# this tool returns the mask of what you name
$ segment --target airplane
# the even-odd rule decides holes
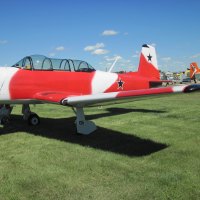
[[[193,79],[196,83],[196,75],[200,75],[200,69],[198,68],[198,64],[195,62],[194,62],[190,64],[190,77],[192,81]]]
[[[10,67],[0,67],[0,120],[1,124],[8,123],[12,110],[12,105],[17,104],[22,104],[22,109],[23,119],[28,121],[29,124],[35,126],[40,123],[40,119],[38,115],[30,110],[30,104],[53,103],[71,107],[74,109],[76,116],[76,121],[75,121],[77,133],[87,135],[95,131],[97,128],[94,122],[86,120],[83,108],[87,106],[96,105],[106,102],[111,103],[114,101],[126,100],[130,100],[164,94],[180,93],[191,92],[200,90],[200,85],[160,87],[163,81],[161,80],[158,68],[155,47],[146,44],[142,46],[139,64],[138,71],[121,74],[114,73],[95,70],[91,65],[84,61],[68,59],[56,59],[50,58],[40,55],[27,56],[12,66]]]

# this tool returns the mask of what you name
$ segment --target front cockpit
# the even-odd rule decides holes
[[[42,70],[55,71],[53,70],[59,71],[80,72],[91,72],[95,71],[95,69],[85,61],[68,59],[59,59],[49,58],[45,56],[41,55],[31,55],[33,56],[28,56],[24,58],[18,62],[14,65],[11,67],[15,67],[27,70]]]

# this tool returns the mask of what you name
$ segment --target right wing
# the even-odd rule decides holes
[[[137,90],[125,91],[106,93],[95,94],[89,95],[84,95],[78,96],[68,97],[62,100],[61,99],[61,104],[71,106],[77,106],[81,107],[89,105],[97,104],[103,102],[114,101],[124,99],[132,99],[141,98],[139,97],[145,98],[143,97],[149,98],[150,96],[167,94],[178,93],[185,93],[192,92],[200,90],[200,84],[195,84],[193,85],[188,85],[176,86],[168,87],[156,88]]]
[[[52,92],[47,91],[46,92],[42,92],[36,93],[33,97],[33,99],[38,100],[42,102],[53,103],[59,104],[61,103],[62,105],[61,101],[66,98],[72,96],[79,96],[82,94],[72,93],[62,92],[50,91]]]

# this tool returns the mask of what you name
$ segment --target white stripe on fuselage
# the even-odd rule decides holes
[[[104,92],[110,87],[117,81],[118,75],[116,73],[112,73],[100,71],[96,71],[92,81],[92,94],[102,93]]]
[[[9,88],[10,82],[15,73],[19,70],[18,68],[10,67],[1,67],[0,70],[0,101],[10,100],[10,93]]]

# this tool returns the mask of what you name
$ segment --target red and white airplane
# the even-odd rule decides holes
[[[121,74],[99,71],[97,71],[86,62],[82,61],[67,59],[53,59],[37,55],[25,57],[17,63],[11,67],[0,67],[0,120],[2,124],[7,122],[9,118],[12,108],[8,105],[17,104],[22,104],[22,110],[23,118],[28,121],[30,125],[35,125],[39,124],[40,120],[37,114],[31,112],[29,104],[52,103],[68,106],[75,108],[77,133],[86,135],[96,130],[96,125],[92,122],[85,119],[83,108],[87,106],[104,102],[115,101],[123,99],[132,99],[140,97],[147,97],[151,95],[156,95],[172,93],[181,93],[193,91],[200,89],[200,85],[166,87],[154,88],[162,83],[159,73],[156,56],[155,48],[149,45],[143,45],[138,70],[137,72],[132,72]]]

